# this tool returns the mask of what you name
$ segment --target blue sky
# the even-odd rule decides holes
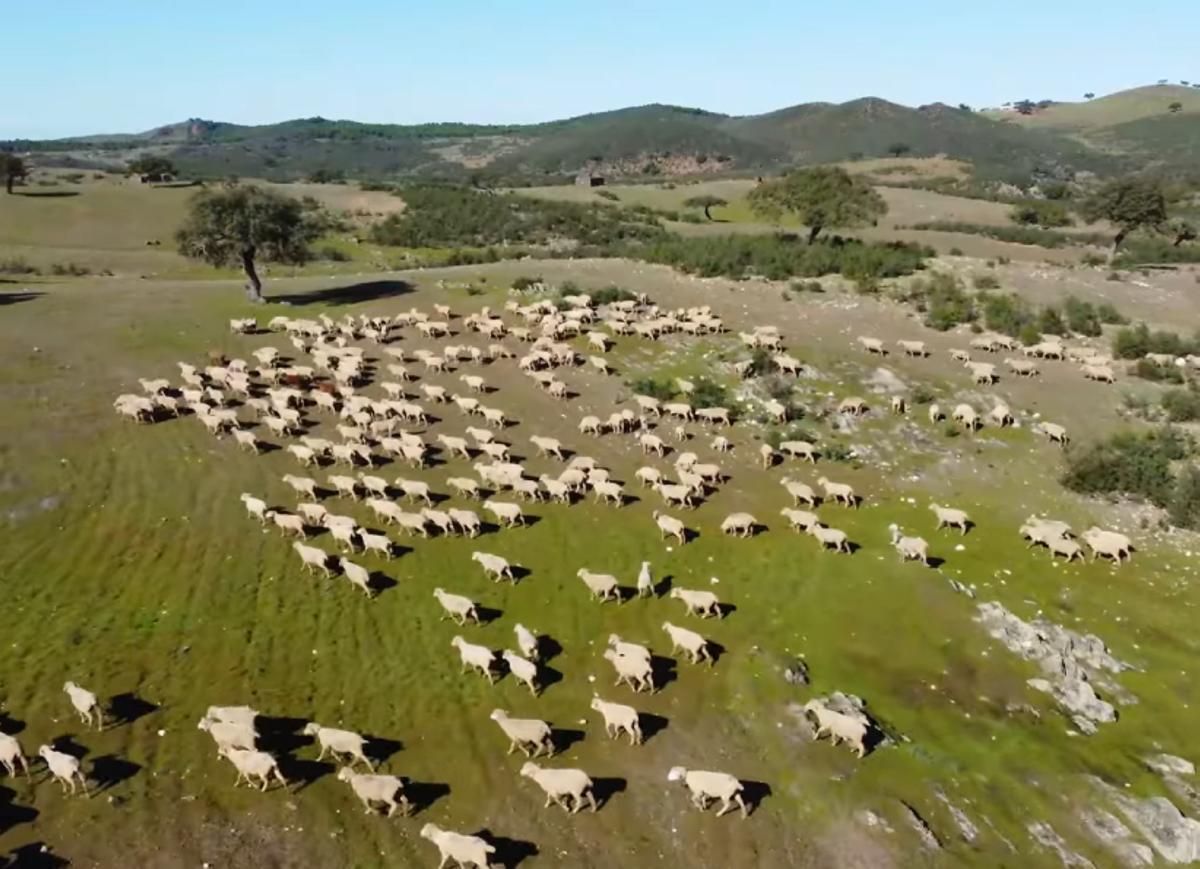
[[[938,100],[982,106],[1023,98],[1077,99],[1087,90],[1101,94],[1163,78],[1200,80],[1200,13],[1192,0],[1148,0],[1135,4],[1050,0],[997,3],[873,0],[719,2],[708,0],[580,3],[544,0],[405,2],[398,0],[239,0],[209,0],[199,3],[152,0],[51,0],[19,4],[4,24],[4,65],[12,84],[0,109],[0,138],[138,131],[192,116],[251,124],[313,116],[399,123],[444,120],[530,122],[657,101],[738,114],[756,113],[812,100],[841,101],[869,94],[912,105]]]

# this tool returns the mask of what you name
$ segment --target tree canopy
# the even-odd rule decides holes
[[[815,167],[795,171],[779,179],[763,182],[749,194],[750,205],[755,212],[773,221],[784,215],[792,215],[809,229],[809,243],[815,241],[820,232],[827,227],[854,228],[872,223],[887,212],[887,205],[880,195],[867,183],[852,176],[841,167]]]
[[[710,208],[724,206],[728,204],[726,200],[714,195],[709,194],[707,195],[700,195],[688,198],[683,203],[684,207],[704,209],[705,219],[712,220]]]
[[[1149,179],[1131,177],[1110,181],[1102,186],[1082,204],[1081,213],[1087,221],[1107,220],[1118,228],[1113,245],[1114,253],[1130,232],[1143,228],[1160,228],[1167,220],[1167,209],[1165,196],[1159,184]]]
[[[142,176],[154,176],[177,175],[176,167],[168,158],[155,155],[145,155],[130,161],[127,165],[127,172]]]
[[[3,174],[7,193],[12,195],[14,182],[19,178],[24,178],[28,172],[23,159],[9,152],[0,152],[0,174]]]
[[[262,301],[262,285],[256,270],[256,261],[261,260],[288,263],[303,263],[309,256],[308,244],[320,234],[321,225],[310,218],[305,203],[255,186],[249,185],[199,193],[190,201],[188,217],[176,237],[182,255],[219,267],[240,265],[248,277],[247,294],[252,301]]]

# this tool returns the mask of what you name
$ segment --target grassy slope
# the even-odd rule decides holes
[[[414,835],[424,819],[536,842],[542,854],[528,865],[641,865],[688,860],[697,865],[832,865],[866,843],[839,833],[852,810],[869,805],[902,831],[870,852],[874,866],[915,847],[891,797],[916,805],[949,843],[946,865],[995,865],[1008,859],[1000,834],[1017,844],[1022,865],[1056,865],[1056,859],[1033,851],[1021,827],[1031,817],[1047,818],[1077,848],[1105,860],[1075,828],[1063,800],[1086,770],[1145,793],[1159,790],[1134,760],[1153,746],[1184,753],[1198,725],[1191,618],[1196,593],[1181,577],[1187,563],[1169,546],[1146,540],[1132,568],[1058,567],[1016,545],[1012,530],[1031,508],[1086,522],[1091,509],[1065,497],[1045,478],[1057,455],[1021,431],[931,443],[920,419],[901,435],[892,419],[873,420],[854,440],[873,445],[877,458],[862,469],[833,468],[869,496],[858,514],[824,507],[822,513],[866,547],[851,559],[824,555],[778,526],[776,476],[751,469],[743,432],[729,487],[687,519],[703,536],[673,553],[659,542],[648,518],[652,496],[619,512],[590,505],[533,508],[543,522],[479,542],[432,540],[391,565],[367,560],[400,583],[371,603],[345,587],[304,578],[284,541],[243,516],[236,493],[248,490],[291,504],[277,477],[294,466],[279,453],[255,459],[209,437],[191,419],[141,428],[116,420],[107,403],[138,376],[172,375],[174,359],[199,360],[212,347],[242,354],[270,339],[232,339],[222,329],[226,317],[247,313],[232,286],[78,283],[4,309],[0,369],[12,412],[0,422],[4,472],[0,498],[9,526],[0,566],[13,592],[0,660],[6,714],[25,723],[24,746],[72,733],[92,758],[114,756],[139,767],[101,799],[66,801],[51,783],[4,782],[4,798],[39,813],[0,835],[0,852],[36,838],[81,864],[110,862],[114,854],[156,865],[391,865],[429,861],[429,847]],[[329,774],[297,794],[238,792],[194,722],[206,704],[245,702],[277,715],[312,717],[404,742],[385,769],[452,789],[417,820],[367,819]],[[631,577],[643,557],[681,585],[702,586],[714,574],[736,614],[701,628],[730,652],[711,674],[680,664],[678,681],[634,704],[669,719],[668,728],[639,750],[605,742],[586,706],[590,674],[609,678],[597,651],[611,629],[663,648],[658,622],[683,619],[669,601],[603,606],[587,602],[571,573],[581,564]],[[970,620],[973,605],[931,571],[898,563],[881,541],[888,520],[929,536],[949,571],[1029,617],[1037,611],[1100,635],[1146,670],[1119,680],[1143,701],[1093,739],[1071,738],[1048,701],[1021,684],[1033,672],[984,639]],[[497,623],[465,632],[499,648],[516,620],[552,633],[566,650],[550,664],[565,677],[535,702],[508,680],[495,687],[459,674],[428,591],[441,583],[504,611]],[[520,778],[485,713],[497,704],[587,733],[561,760],[629,783],[603,812],[563,823]],[[816,691],[852,690],[913,743],[856,762],[844,752],[794,736],[781,704],[809,693],[785,687],[777,670],[795,653],[809,659]],[[628,445],[585,440],[572,432],[573,420],[615,388],[582,372],[563,376],[585,389],[583,403],[561,406],[529,393],[525,380],[496,365],[486,376],[502,388],[494,400],[526,422],[507,435],[518,446],[530,431],[557,434],[627,477],[641,460]],[[844,358],[843,312],[766,300],[749,322],[778,322],[794,350],[825,372],[814,391],[858,392],[865,361]],[[726,769],[770,783],[775,794],[751,822],[698,816],[661,779],[677,761]],[[72,721],[57,686],[73,677],[108,696],[129,691],[161,707],[133,724],[90,735]],[[624,340],[613,357],[620,368],[696,371],[703,357],[672,340],[656,345]],[[956,538],[933,535],[924,502],[931,492],[969,508],[982,524],[956,553]],[[508,556],[533,572],[513,589],[484,582],[466,557],[476,547]],[[695,281],[656,279],[663,271],[636,267],[624,281],[672,304],[700,301]],[[985,829],[978,846],[956,843],[949,818],[930,792],[936,782]],[[1101,427],[1113,419],[1082,393],[1113,396],[1097,385],[1066,392],[1050,373],[1045,397],[1072,395],[1056,419],[1084,413]],[[714,527],[729,510],[749,508],[773,528],[754,541],[722,541]],[[588,265],[521,263],[489,269],[495,284],[519,271],[591,275]],[[962,371],[895,361],[901,373],[925,371],[937,388],[963,394]],[[375,302],[362,310],[392,311],[437,299],[434,272],[421,274],[422,296]],[[1032,704],[1046,716],[1040,723],[1002,711],[1009,702]],[[745,299],[721,294],[712,303],[735,319]],[[461,469],[457,462],[422,474],[435,482]],[[1018,504],[1010,501],[1016,479],[1027,480]],[[445,431],[463,425],[448,411]]]
[[[1073,102],[1058,103],[1027,116],[1014,113],[990,113],[991,117],[1029,128],[1040,128],[1077,133],[1121,124],[1166,114],[1171,103],[1177,101],[1183,104],[1183,113],[1200,113],[1200,90],[1179,85],[1155,85],[1125,90],[1084,102]]]

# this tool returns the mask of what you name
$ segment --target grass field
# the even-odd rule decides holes
[[[992,117],[1025,126],[1058,130],[1065,132],[1084,133],[1092,129],[1103,128],[1166,114],[1171,103],[1180,102],[1184,113],[1200,112],[1200,91],[1190,87],[1174,84],[1170,85],[1154,85],[1126,90],[1087,101],[1060,103],[1026,116],[1015,113],[991,113]]]
[[[851,347],[854,334],[925,338],[934,358],[883,363],[909,383],[928,383],[944,407],[962,399],[988,405],[944,352],[966,338],[924,331],[899,307],[835,293],[783,302],[776,287],[684,278],[663,269],[612,261],[523,263],[400,274],[270,281],[267,292],[291,303],[250,309],[233,282],[85,280],[0,288],[0,388],[9,410],[0,421],[0,572],[10,593],[0,661],[0,725],[31,753],[45,740],[76,746],[100,790],[90,799],[65,799],[45,775],[0,782],[0,854],[40,843],[76,866],[433,866],[433,848],[416,835],[424,821],[503,837],[509,866],[831,866],[1060,864],[1025,832],[1030,820],[1044,820],[1099,866],[1113,859],[1082,830],[1075,808],[1091,798],[1085,772],[1144,796],[1166,793],[1137,758],[1158,750],[1189,756],[1200,721],[1194,666],[1194,538],[1133,530],[1139,549],[1131,566],[1053,565],[1043,551],[1025,551],[1015,528],[1031,512],[1129,527],[1124,511],[1071,498],[1053,481],[1061,456],[1026,429],[1035,412],[1064,423],[1082,439],[1120,425],[1116,391],[1055,367],[1039,383],[1004,382],[994,390],[1022,414],[1025,428],[949,439],[917,410],[909,419],[873,414],[854,433],[834,436],[827,420],[803,421],[819,438],[854,444],[862,460],[764,471],[756,467],[757,426],[738,426],[728,485],[685,519],[701,536],[681,548],[661,543],[649,517],[659,499],[633,485],[632,471],[644,461],[632,442],[576,434],[576,419],[628,395],[618,380],[653,373],[722,375],[713,362],[742,355],[732,341],[622,340],[610,355],[620,379],[579,370],[561,375],[580,397],[563,404],[535,392],[509,361],[481,372],[499,390],[489,400],[520,422],[503,435],[522,454],[532,433],[551,435],[609,467],[640,500],[625,507],[531,505],[536,525],[470,540],[399,540],[413,550],[392,562],[364,559],[396,583],[369,602],[344,583],[306,578],[286,541],[245,516],[237,496],[247,490],[289,508],[295,501],[278,477],[297,468],[283,451],[252,457],[186,418],[143,427],[117,419],[109,402],[141,377],[174,376],[176,359],[202,364],[211,350],[242,356],[279,338],[228,336],[229,316],[390,313],[447,301],[459,314],[506,301],[499,288],[477,296],[436,289],[439,279],[503,287],[519,273],[644,290],[666,307],[708,303],[736,329],[771,322],[818,375],[799,384],[799,399],[815,410],[867,389],[876,364]],[[194,725],[208,704],[252,704],[268,715],[345,726],[381,739],[386,771],[410,777],[423,808],[413,819],[368,817],[311,746],[274,721],[270,739],[296,783],[289,792],[232,789],[233,772]],[[1092,738],[1073,736],[1050,700],[1023,684],[1035,671],[990,641],[972,620],[975,602],[951,589],[948,577],[976,586],[979,597],[1099,635],[1140,669],[1117,680],[1141,701]],[[536,700],[509,677],[495,686],[460,672],[430,590],[441,584],[500,612],[492,623],[460,632],[494,648],[511,647],[515,621],[549,633],[563,650],[549,662],[556,681]],[[498,706],[551,721],[570,745],[553,763],[584,767],[613,793],[601,812],[565,819],[523,778],[487,712]],[[726,649],[712,670],[678,661],[674,679],[653,696],[612,688],[600,650],[613,630],[665,654],[664,618],[701,630]],[[847,750],[807,740],[785,706],[835,689],[855,693],[904,741],[856,761]],[[849,480],[867,499],[860,512],[822,506],[821,515],[863,547],[851,557],[826,554],[782,525],[780,476]],[[589,600],[574,573],[582,565],[632,581],[641,559],[677,586],[713,588],[737,609],[723,621],[694,623],[667,599],[602,605]],[[749,821],[700,815],[664,776],[673,764],[725,770],[771,789]],[[608,741],[587,703],[594,690],[659,717],[661,729],[639,748]],[[99,733],[82,730],[59,687],[69,678],[111,699],[127,719]],[[945,564],[936,570],[898,563],[885,538],[891,521],[928,538]],[[530,571],[517,587],[490,584],[468,558],[473,548],[501,554]],[[934,532],[929,498],[966,508],[980,525],[965,538]],[[751,510],[770,528],[751,541],[725,540],[716,529],[725,513]],[[941,853],[923,853],[898,801],[914,806],[945,843]],[[444,478],[468,469],[457,459],[423,472],[386,466],[384,476],[420,476],[445,492]],[[961,840],[937,788],[981,829],[974,844]],[[786,685],[780,670],[800,655],[811,667],[811,688]],[[861,808],[878,812],[896,832],[869,832],[853,819]],[[466,422],[446,408],[431,432],[460,433]],[[374,526],[362,506],[332,498],[329,505]],[[531,472],[553,471],[555,462],[529,458]],[[456,387],[456,373],[432,379]]]

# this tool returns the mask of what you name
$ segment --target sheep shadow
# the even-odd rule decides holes
[[[741,780],[742,790],[742,797],[747,807],[747,814],[754,814],[760,807],[762,802],[773,794],[769,785],[763,782],[751,780]]]
[[[652,677],[656,692],[660,691],[672,682],[676,681],[678,677],[676,660],[669,658],[652,654],[651,664]]]
[[[44,293],[38,292],[13,292],[9,293],[0,294],[0,307],[32,300],[44,295]]]
[[[652,593],[654,597],[659,598],[664,597],[669,594],[673,586],[674,576],[669,574],[662,577],[660,581],[652,586]]]
[[[540,852],[537,846],[529,841],[497,836],[485,827],[474,834],[491,844],[495,850],[493,857],[495,862],[491,865],[498,865],[508,869],[514,869],[527,859],[537,856]]]
[[[278,760],[280,771],[289,784],[291,792],[298,793],[304,790],[318,780],[335,771],[335,764],[328,762],[281,756]]]
[[[503,615],[503,611],[495,608],[477,605],[475,609],[479,625],[486,625],[490,624],[498,619]]]
[[[706,650],[711,658],[710,666],[715,666],[727,652],[726,648],[721,644],[711,639],[705,639]]]
[[[118,726],[132,723],[158,710],[159,706],[141,698],[131,692],[115,695],[109,702],[109,712],[113,720],[113,725]]]
[[[568,750],[574,745],[580,742],[585,738],[585,734],[582,730],[559,728],[552,728],[551,741],[554,746],[554,754],[559,755]]]
[[[558,684],[564,680],[564,674],[560,671],[547,666],[543,663],[539,663],[538,668],[537,683],[539,687],[539,695],[550,689],[554,685]]]
[[[0,712],[0,732],[10,735],[15,735],[24,731],[27,725],[25,721],[11,717],[7,712]]]
[[[659,733],[666,729],[669,723],[667,718],[652,713],[640,712],[638,714],[639,725],[642,733],[642,743],[644,744],[652,739]]]
[[[927,559],[927,566],[933,569],[937,569],[945,564],[945,559],[937,556],[929,556]]]
[[[78,759],[82,759],[89,754],[89,749],[76,741],[73,734],[65,734],[50,741],[50,745],[53,749],[70,755]]]
[[[69,861],[53,854],[49,846],[41,842],[34,842],[19,847],[10,852],[12,861],[1,864],[7,869],[59,869],[70,865]]]
[[[410,803],[409,817],[415,816],[430,808],[440,799],[450,794],[451,788],[446,783],[420,782],[404,779],[404,793]]]
[[[562,654],[564,650],[562,645],[555,639],[549,635],[545,634],[541,634],[536,637],[538,656],[539,660],[543,666],[550,661]]]
[[[627,780],[623,778],[610,777],[608,778],[594,778],[592,788],[598,809],[604,808],[613,796],[627,790]]]
[[[367,585],[371,592],[371,597],[377,597],[383,593],[399,586],[399,582],[381,571],[370,571]]]
[[[21,824],[33,823],[40,814],[35,808],[15,804],[14,799],[17,793],[9,788],[0,785],[0,835],[1,835]]]
[[[365,752],[377,765],[384,763],[394,755],[405,748],[401,741],[383,737],[373,736],[367,736]]]
[[[136,775],[142,769],[141,765],[110,754],[94,758],[89,778],[97,784],[97,792],[108,790]]]
[[[717,605],[718,617],[722,620],[737,611],[738,607],[731,603],[723,602]]]
[[[308,719],[258,715],[255,725],[259,733],[258,749],[276,755],[288,754],[311,743],[313,739],[298,732],[308,723]]]
[[[510,564],[510,571],[512,575],[512,580],[514,584],[518,584],[526,578],[532,575],[532,571],[530,569],[520,565]]]

